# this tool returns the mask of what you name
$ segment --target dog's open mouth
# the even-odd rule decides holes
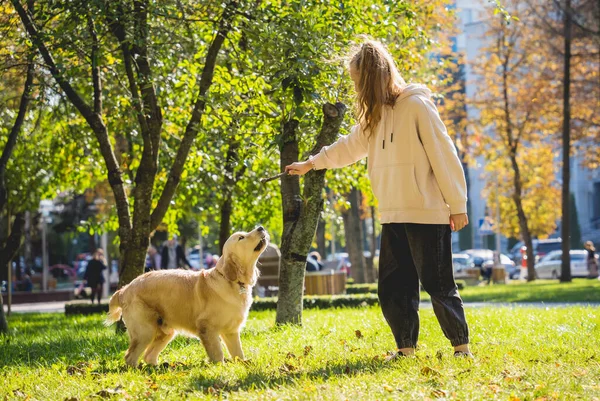
[[[265,236],[263,236],[256,247],[254,249],[255,252],[258,252],[262,250],[266,244],[267,242],[267,240]]]

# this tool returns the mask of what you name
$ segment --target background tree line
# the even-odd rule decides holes
[[[524,151],[544,163],[552,163],[560,128],[560,56],[554,51],[562,40],[561,21],[548,19],[557,9],[507,5],[502,9],[490,1],[489,32],[499,38],[489,50],[493,57],[476,65],[492,89],[471,102],[482,111],[477,121],[466,120],[464,82],[460,80],[462,59],[451,51],[456,19],[451,0],[409,1],[227,1],[223,3],[183,1],[38,1],[1,0],[0,5],[0,38],[2,138],[3,153],[0,165],[0,192],[5,226],[11,225],[12,236],[4,236],[4,267],[22,244],[25,211],[35,211],[40,201],[62,189],[80,193],[99,184],[110,189],[103,217],[91,223],[92,229],[117,231],[121,286],[141,274],[150,238],[157,228],[178,232],[178,222],[197,219],[204,235],[211,225],[221,246],[231,231],[264,224],[283,249],[282,271],[290,291],[289,304],[278,313],[278,322],[299,321],[304,263],[300,260],[312,245],[322,244],[334,219],[322,220],[316,238],[312,240],[323,204],[330,215],[343,215],[347,243],[363,244],[361,218],[378,215],[365,175],[365,162],[340,170],[306,176],[303,191],[296,176],[261,186],[259,178],[279,172],[283,164],[306,157],[348,130],[354,122],[349,111],[353,92],[342,58],[359,33],[386,41],[407,81],[426,82],[434,91],[465,166],[482,154],[506,186],[500,197],[504,235],[524,237],[547,235],[560,217],[555,204],[548,204],[547,211],[528,206],[558,189],[552,167],[516,171]],[[598,113],[581,107],[576,109],[570,134],[591,165],[597,163]],[[598,76],[593,51],[574,68],[574,83],[593,90],[574,90],[583,105],[592,105]],[[582,49],[597,45],[597,28],[584,10],[570,5],[578,31],[572,47]],[[374,280],[375,273],[356,246],[348,246],[356,282]],[[516,127],[523,139],[501,139]],[[299,219],[307,224],[295,234],[290,228]],[[534,102],[521,101],[535,91],[541,92]],[[511,107],[524,108],[511,113],[515,121],[505,118]],[[501,67],[508,67],[503,80],[498,78]],[[501,84],[506,83],[510,93],[504,97]],[[536,44],[539,52],[524,51]]]

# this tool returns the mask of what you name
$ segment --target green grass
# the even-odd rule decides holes
[[[476,360],[454,359],[430,307],[421,311],[421,335],[417,358],[386,365],[383,361],[384,352],[393,349],[392,336],[378,308],[311,310],[304,312],[304,327],[274,328],[274,311],[252,312],[242,339],[249,363],[232,362],[221,365],[207,364],[204,350],[195,339],[179,337],[161,354],[161,362],[168,361],[164,366],[133,369],[125,367],[123,355],[127,345],[126,335],[114,335],[114,329],[102,327],[102,316],[65,316],[61,314],[14,315],[10,320],[11,334],[0,338],[0,399],[76,400],[109,398],[120,399],[142,399],[315,400],[453,399],[468,400],[567,400],[600,398],[600,309],[590,305],[558,308],[499,307],[469,308],[467,312]]]
[[[512,281],[507,284],[497,284],[477,286],[466,286],[458,291],[465,302],[497,302],[501,303],[522,302],[565,302],[600,303],[600,280],[575,279],[570,283],[560,283],[555,280],[538,280],[530,283],[519,281]],[[359,293],[377,293],[377,284],[358,284],[348,286],[350,292]],[[422,291],[421,296],[422,300],[430,300],[428,294]]]
[[[529,283],[517,281],[502,285],[476,286],[468,286],[460,291],[461,296],[465,302],[576,302],[600,302],[600,280],[575,279],[570,283],[560,283],[555,280],[539,280]]]

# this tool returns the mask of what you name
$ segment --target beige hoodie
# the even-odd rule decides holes
[[[381,216],[381,223],[398,223],[449,224],[449,214],[466,213],[467,190],[464,172],[456,151],[436,108],[430,97],[431,93],[425,86],[412,84],[405,88],[393,107],[387,106],[383,108],[381,119],[370,138],[361,130],[359,124],[353,127],[350,134],[341,138],[333,144],[324,148],[312,158],[316,170],[344,167],[368,156],[368,172],[374,194],[378,199]]]

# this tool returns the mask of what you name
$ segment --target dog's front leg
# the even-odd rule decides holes
[[[241,344],[240,337],[240,333],[238,332],[232,333],[222,334],[222,337],[232,358],[239,358],[244,361],[244,356]]]
[[[224,362],[224,357],[221,342],[218,333],[206,331],[203,333],[201,329],[199,336],[210,360],[213,362]]]

